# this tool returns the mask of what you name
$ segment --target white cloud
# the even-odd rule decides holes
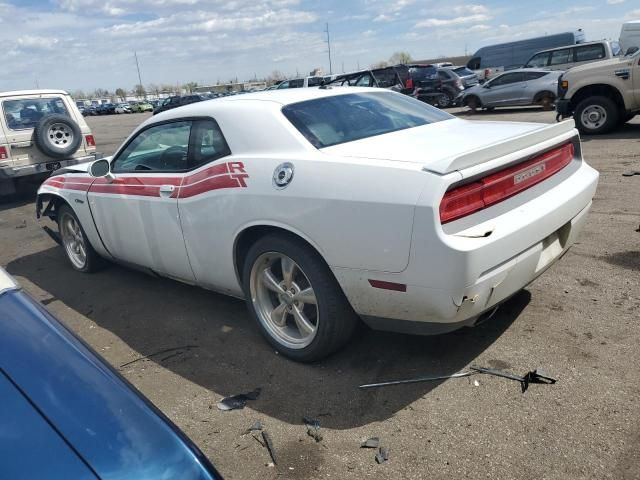
[[[472,15],[463,16],[445,19],[433,18],[429,18],[418,22],[414,27],[418,28],[439,27],[461,25],[478,22],[482,22],[490,20],[492,17],[486,14],[476,14]]]
[[[614,5],[624,3],[625,0],[607,0],[607,3],[611,5]]]

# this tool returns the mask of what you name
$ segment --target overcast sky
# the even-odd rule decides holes
[[[35,88],[63,88],[67,90],[105,88],[111,90],[120,87],[131,89],[138,83],[133,52],[137,51],[144,85],[195,81],[201,84],[224,82],[237,76],[240,80],[266,76],[275,70],[291,75],[307,73],[317,66],[329,71],[324,23],[330,22],[333,73],[352,70],[386,59],[395,51],[406,50],[416,59],[472,53],[483,45],[582,28],[588,40],[617,39],[623,20],[640,19],[640,0],[540,0],[532,1],[490,0],[474,3],[452,0],[320,0],[0,0],[0,38],[4,51],[0,81],[0,90]]]

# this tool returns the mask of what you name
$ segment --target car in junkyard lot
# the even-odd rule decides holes
[[[67,93],[61,90],[29,90],[25,91],[0,92],[0,105],[3,113],[0,119],[0,196],[15,193],[15,181],[35,180],[42,181],[52,170],[95,159],[95,140],[90,129],[75,103]]]
[[[461,102],[473,110],[482,109],[491,110],[498,107],[538,105],[547,110],[552,110],[555,101],[558,84],[558,78],[562,75],[562,71],[551,71],[540,69],[517,69],[503,73],[480,85],[464,90]]]
[[[152,104],[146,101],[136,101],[138,102],[133,102],[129,105],[131,105],[131,112],[134,113],[153,112],[154,108]]]
[[[444,67],[443,69],[451,70],[459,76],[462,81],[465,88],[469,88],[478,84],[479,84],[479,79],[477,74],[465,66],[453,66],[451,67]]]
[[[260,331],[277,350],[296,361],[316,361],[346,344],[360,318],[374,328],[412,333],[440,333],[475,324],[552,265],[575,241],[585,221],[599,175],[583,161],[578,134],[571,121],[549,125],[461,120],[397,92],[338,87],[329,89],[299,89],[250,94],[202,102],[158,115],[142,124],[112,157],[51,176],[38,190],[37,213],[57,222],[62,246],[73,269],[90,273],[107,259],[245,299]]]
[[[121,103],[116,105],[115,109],[115,113],[118,114],[123,114],[132,113],[131,106],[127,103]]]
[[[146,398],[105,362],[102,358],[24,291],[0,267],[0,394],[3,404],[0,414],[0,450],[2,454],[0,465],[0,479],[32,478],[60,478],[79,479],[176,478],[201,480],[221,478],[209,461],[185,435]]]

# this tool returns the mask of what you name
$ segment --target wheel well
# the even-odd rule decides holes
[[[477,95],[469,95],[463,98],[463,104],[464,106],[468,106],[468,104],[469,100],[473,98],[476,102],[478,107],[482,106],[482,103],[480,99]]]
[[[268,225],[258,225],[249,227],[241,232],[236,239],[234,246],[234,264],[236,272],[240,285],[244,284],[242,276],[244,263],[247,254],[252,245],[259,239],[269,234],[278,233],[287,235],[307,245],[317,253],[322,260],[326,262],[316,247],[315,247],[302,237],[284,228]]]
[[[586,86],[578,90],[572,97],[570,106],[573,111],[581,101],[589,97],[596,96],[601,96],[609,98],[614,101],[614,102],[620,109],[625,110],[624,100],[618,89],[606,84],[595,84]]]
[[[63,198],[53,194],[45,193],[38,195],[36,205],[36,211],[38,219],[42,216],[50,218],[52,221],[57,222],[57,212],[61,205],[66,205],[71,208],[67,201]]]
[[[556,96],[554,92],[548,91],[541,91],[536,94],[534,98],[534,103],[538,102],[542,100],[542,98],[549,96],[554,100]]]

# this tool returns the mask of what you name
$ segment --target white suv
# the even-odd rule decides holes
[[[29,90],[25,91],[0,92],[0,108],[3,112],[0,116],[0,196],[15,193],[15,179],[46,177],[52,171],[67,166],[94,160],[96,156],[95,140],[89,127],[69,94],[61,90]]]

